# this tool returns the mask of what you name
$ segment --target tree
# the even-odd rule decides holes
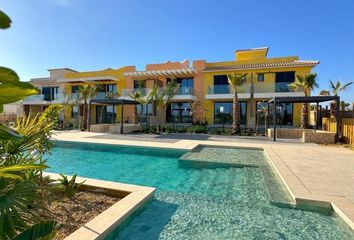
[[[168,82],[165,88],[161,88],[156,85],[153,86],[152,90],[149,95],[148,98],[149,101],[153,101],[155,103],[157,110],[156,115],[157,113],[157,134],[161,133],[160,132],[159,127],[159,113],[166,109],[166,108],[176,94],[179,88],[179,85],[175,79],[172,79],[172,80]]]
[[[330,93],[334,96],[338,96],[340,93],[345,91],[353,82],[349,82],[345,84],[342,84],[340,80],[338,79],[335,83],[331,80],[329,80],[330,84]],[[330,105],[330,111],[332,116],[335,115],[336,103],[336,101],[332,101]],[[343,109],[342,111],[344,111]]]
[[[354,83],[354,82],[349,82],[343,85],[340,80],[336,80],[338,81],[335,83],[331,80],[329,80],[330,82],[330,92],[331,92],[333,96],[338,96],[339,94],[340,93],[346,90],[350,85]]]
[[[83,101],[84,102],[83,113],[83,128],[86,129],[87,129],[88,123],[88,100],[89,100],[94,97],[97,93],[97,85],[96,83],[88,82],[86,83],[85,83],[79,87],[79,99]]]
[[[247,74],[239,74],[235,73],[227,76],[230,87],[233,91],[234,95],[233,96],[233,112],[232,117],[233,115],[232,128],[232,134],[236,134],[240,132],[240,115],[239,104],[238,93],[239,87],[240,87],[245,83]]]
[[[305,96],[310,96],[313,89],[319,87],[317,80],[317,74],[315,73],[311,73],[303,76],[299,75],[296,76],[296,81],[288,85],[291,89],[304,91],[303,92]],[[302,103],[301,118],[300,128],[308,128],[308,121],[309,107],[308,103]]]
[[[133,90],[129,95],[133,100],[137,102],[141,105],[140,112],[140,123],[142,129],[143,123],[143,119],[142,119],[144,107],[148,102],[148,97],[146,96],[144,96],[144,90],[142,81],[139,81],[138,84],[138,88]],[[137,111],[137,107],[135,104],[134,109],[134,116],[135,122],[138,117]]]
[[[345,101],[341,101],[340,104],[340,110],[343,111],[350,111],[350,103],[346,103]]]

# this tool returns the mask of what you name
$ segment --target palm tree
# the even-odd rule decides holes
[[[157,134],[161,133],[160,132],[159,127],[159,114],[161,110],[166,108],[176,94],[179,88],[179,85],[175,79],[173,79],[169,82],[168,82],[165,88],[161,88],[156,85],[154,85],[147,99],[150,101],[154,102],[157,108]]]
[[[83,118],[83,128],[86,129],[87,129],[88,123],[88,100],[95,96],[97,93],[97,84],[95,83],[85,83],[79,87],[79,91],[80,99],[84,101]]]
[[[350,103],[346,103],[345,101],[341,101],[340,103],[340,107],[341,111],[350,111]]]
[[[330,93],[331,91],[332,95],[337,96],[340,94],[338,93],[345,91],[350,85],[354,83],[353,81],[351,82],[349,82],[343,85],[340,80],[336,80],[338,81],[335,83],[331,80],[329,80],[330,82]]]
[[[133,99],[135,101],[140,103],[140,102],[142,98],[142,94],[141,92],[137,90],[133,90],[129,95],[129,97]],[[134,105],[134,123],[135,125],[138,121],[137,105]],[[141,124],[142,126],[142,121]],[[142,111],[142,108],[141,109]]]
[[[353,82],[349,82],[343,85],[339,79],[335,83],[331,80],[329,80],[330,84],[330,93],[334,96],[338,96],[339,94],[340,93],[346,90]],[[334,114],[335,116],[336,102],[337,101],[332,101],[330,105],[330,109],[332,117]]]
[[[317,74],[316,73],[312,73],[302,76],[297,74],[295,82],[292,83],[288,85],[291,89],[304,91],[303,92],[305,96],[310,96],[313,89],[319,87],[319,85],[317,81]],[[301,118],[300,128],[308,128],[308,118],[309,108],[308,103],[302,103]]]
[[[228,81],[230,86],[233,90],[234,95],[233,98],[233,113],[232,130],[232,134],[235,134],[240,132],[240,115],[239,104],[238,93],[239,87],[243,85],[245,82],[247,74],[239,74],[235,73],[227,76],[228,77]]]

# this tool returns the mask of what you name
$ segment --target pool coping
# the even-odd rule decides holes
[[[302,209],[306,209],[308,207],[331,208],[335,214],[336,214],[347,223],[352,230],[354,230],[354,209],[351,205],[350,201],[344,197],[311,193],[291,169],[287,165],[275,151],[272,144],[258,144],[246,142],[229,142],[219,141],[221,142],[214,141],[182,140],[176,143],[169,143],[155,142],[109,139],[103,139],[87,138],[81,137],[75,140],[67,139],[64,140],[56,137],[53,138],[60,141],[91,143],[100,143],[120,146],[134,146],[158,148],[178,149],[183,150],[193,151],[193,149],[199,147],[200,145],[205,146],[242,147],[240,148],[262,149],[269,161],[269,162],[289,192],[295,202],[296,206]]]
[[[75,240],[79,239],[92,240],[104,239],[106,237],[124,221],[133,213],[143,206],[146,203],[153,198],[156,188],[108,181],[101,180],[82,177],[77,177],[77,182],[85,181],[81,188],[93,191],[108,193],[122,198],[117,202],[75,231],[65,238],[65,240]],[[48,176],[53,180],[57,180],[61,176],[58,174],[46,172],[45,171],[44,176]]]

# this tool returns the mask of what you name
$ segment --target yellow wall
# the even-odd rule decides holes
[[[295,75],[305,75],[311,73],[311,67],[306,66],[306,67],[279,68],[277,69],[271,68],[267,69],[251,70],[236,70],[208,72],[204,72],[204,91],[206,95],[209,88],[213,86],[214,82],[214,75],[224,75],[236,73],[239,74],[247,73],[246,83],[242,86],[238,93],[248,92],[249,85],[253,74],[253,81],[257,89],[257,85],[266,90],[265,92],[275,92],[275,72],[295,71]],[[206,117],[209,124],[214,124],[214,107],[213,100],[205,100]],[[301,104],[294,104],[294,116],[293,122],[294,126],[298,126],[300,124]],[[208,63],[207,66],[219,66],[236,65],[237,61],[230,62]],[[263,73],[265,78],[264,82],[258,83],[257,80],[257,74]],[[247,105],[247,121],[250,121],[250,102]],[[289,59],[293,59],[295,57],[289,57]],[[258,99],[261,100],[269,100],[267,99]],[[256,108],[254,104],[254,112]],[[247,124],[249,125],[252,123],[248,122]],[[233,101],[230,99],[226,101]],[[275,60],[278,61],[279,57]],[[241,102],[244,99],[240,99]]]
[[[126,88],[127,85],[126,80],[123,74],[124,74],[126,67],[121,67],[123,68],[115,69],[107,69],[99,71],[79,72],[73,73],[69,73],[65,74],[65,78],[69,79],[72,78],[98,77],[109,76],[110,76],[114,77],[118,79],[118,81],[102,81],[102,84],[111,84],[115,83],[117,86],[117,91],[118,95],[121,95],[121,90]],[[71,92],[71,87],[74,86],[79,86],[83,84],[84,83],[77,82],[75,83],[69,83],[65,84],[65,93],[70,94]],[[96,107],[92,106],[92,115],[91,119],[93,124],[96,120],[96,116],[95,113]],[[118,106],[116,108],[116,116],[118,121],[119,121],[121,112]],[[71,120],[71,112],[70,110],[70,114],[65,115],[67,116],[69,121]]]

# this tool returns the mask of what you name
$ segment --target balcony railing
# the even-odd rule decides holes
[[[288,86],[290,83],[283,82],[285,83],[256,83],[252,86],[254,86],[254,93],[265,93],[284,92],[295,92]],[[208,89],[208,94],[232,94],[233,92],[229,85],[216,85],[214,86],[210,86]],[[238,93],[250,93],[251,91],[251,87],[249,83],[245,83],[245,84],[239,87]]]
[[[143,88],[141,89],[122,89],[121,92],[121,96],[124,97],[128,97],[134,93],[134,91],[139,91],[141,92],[143,97],[147,95],[151,92],[151,89],[149,88]]]
[[[193,95],[194,91],[193,87],[180,87],[177,92],[176,95]]]
[[[229,85],[216,85],[208,87],[208,94],[232,94],[233,92]],[[249,85],[245,84],[241,86],[240,86],[238,90],[238,93],[249,93],[250,89]]]
[[[64,94],[57,94],[53,96],[52,95],[38,94],[37,95],[33,95],[29,96],[24,99],[24,103],[28,103],[45,102],[62,102],[66,99],[65,98]]]

